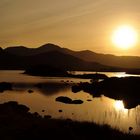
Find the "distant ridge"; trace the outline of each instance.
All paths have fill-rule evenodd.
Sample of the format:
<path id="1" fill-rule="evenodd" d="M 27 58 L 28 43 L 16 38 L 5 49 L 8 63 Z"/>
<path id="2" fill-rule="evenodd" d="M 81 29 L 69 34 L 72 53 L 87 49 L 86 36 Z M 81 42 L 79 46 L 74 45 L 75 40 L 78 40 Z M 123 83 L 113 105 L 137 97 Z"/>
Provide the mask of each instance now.
<path id="1" fill-rule="evenodd" d="M 102 70 L 110 68 L 111 67 L 107 66 L 94 62 L 90 62 L 82 60 L 81 59 L 67 53 L 62 52 L 60 47 L 51 44 L 47 44 L 35 49 L 22 46 L 11 47 L 7 48 L 0 52 L 0 69 L 27 69 L 34 66 L 41 65 L 45 65 L 54 66 L 62 69 L 71 70 L 93 70 L 97 71 L 102 69 Z"/>
<path id="2" fill-rule="evenodd" d="M 9 53 L 12 54 L 21 56 L 25 56 L 34 55 L 47 52 L 50 51 L 52 51 L 60 49 L 60 47 L 56 45 L 49 43 L 44 45 L 43 45 L 37 48 L 28 48 L 24 46 L 17 46 L 9 47 L 5 49 L 4 50 Z"/>
<path id="3" fill-rule="evenodd" d="M 107 54 L 96 53 L 89 50 L 75 51 L 71 50 L 67 48 L 63 48 L 59 46 L 54 44 L 48 43 L 49 44 L 45 44 L 37 48 L 28 48 L 23 46 L 19 46 L 9 47 L 3 50 L 2 52 L 4 53 L 4 52 L 10 55 L 14 55 L 15 57 L 19 57 L 19 60 L 23 60 L 22 61 L 20 65 L 24 65 L 26 68 L 29 64 L 29 63 L 35 64 L 33 63 L 35 62 L 29 62 L 34 59 L 36 62 L 37 63 L 41 63 L 42 60 L 43 62 L 42 58 L 40 62 L 40 58 L 44 57 L 44 60 L 47 63 L 52 57 L 52 55 L 54 59 L 54 54 L 56 55 L 56 59 L 59 59 L 57 60 L 61 59 L 62 63 L 64 60 L 62 60 L 67 58 L 66 56 L 71 57 L 72 61 L 71 62 L 69 61 L 68 63 L 75 63 L 73 59 L 74 58 L 78 60 L 77 62 L 77 66 L 79 66 L 79 64 L 84 63 L 93 64 L 94 62 L 94 66 L 95 68 L 95 63 L 104 67 L 111 67 L 130 68 L 135 68 L 140 69 L 140 57 L 130 56 L 118 56 Z M 88 71 L 89 66 L 86 65 L 87 68 L 86 68 Z M 57 56 L 58 56 L 57 54 L 62 54 L 57 58 Z M 61 55 L 65 56 L 62 59 L 61 56 Z M 36 57 L 39 59 L 36 60 L 36 58 Z M 65 62 L 63 63 L 67 63 L 68 62 Z M 28 62 L 29 61 L 28 63 L 27 60 L 28 58 Z M 1 61 L 0 65 L 2 63 Z M 1 48 L 0 50 L 1 52 Z M 72 64 L 68 64 L 70 65 Z M 3 63 L 4 65 L 4 62 Z"/>

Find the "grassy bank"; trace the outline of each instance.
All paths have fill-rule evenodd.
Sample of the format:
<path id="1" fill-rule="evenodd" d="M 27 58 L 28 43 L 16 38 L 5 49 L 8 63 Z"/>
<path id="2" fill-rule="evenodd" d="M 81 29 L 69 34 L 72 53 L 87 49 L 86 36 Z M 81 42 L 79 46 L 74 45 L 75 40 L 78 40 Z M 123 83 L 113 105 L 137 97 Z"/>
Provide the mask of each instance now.
<path id="1" fill-rule="evenodd" d="M 29 113 L 29 108 L 23 105 L 19 105 L 18 103 L 14 102 L 9 102 L 4 104 L 0 104 L 0 139 L 3 140 L 12 140 L 39 139 L 39 140 L 46 139 L 50 139 L 71 140 L 78 140 L 99 139 L 109 139 L 116 140 L 121 139 L 125 140 L 127 139 L 136 140 L 140 139 L 140 136 L 136 136 L 128 134 L 124 134 L 116 130 L 111 129 L 109 126 L 99 126 L 93 123 L 85 122 L 76 122 L 69 119 L 65 120 L 55 119 L 51 119 L 50 116 L 41 117 L 38 113 Z"/>

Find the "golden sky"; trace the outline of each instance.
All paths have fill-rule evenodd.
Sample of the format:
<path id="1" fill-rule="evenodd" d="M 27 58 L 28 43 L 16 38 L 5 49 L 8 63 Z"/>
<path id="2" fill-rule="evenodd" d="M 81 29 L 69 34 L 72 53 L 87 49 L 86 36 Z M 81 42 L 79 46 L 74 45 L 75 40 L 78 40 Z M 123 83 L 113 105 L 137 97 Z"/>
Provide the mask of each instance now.
<path id="1" fill-rule="evenodd" d="M 77 50 L 81 50 L 88 49 L 96 52 L 110 54 L 110 53 L 118 55 L 140 55 L 140 45 L 138 42 L 136 47 L 126 50 L 122 50 L 114 46 L 111 41 L 111 37 L 112 33 L 118 26 L 126 24 L 130 25 L 134 27 L 139 34 L 140 30 L 140 0 L 0 0 L 0 18 L 1 16 L 0 25 L 0 46 L 4 48 L 9 46 L 22 45 L 29 47 L 38 47 L 43 44 L 48 43 L 53 43 L 70 49 Z"/>

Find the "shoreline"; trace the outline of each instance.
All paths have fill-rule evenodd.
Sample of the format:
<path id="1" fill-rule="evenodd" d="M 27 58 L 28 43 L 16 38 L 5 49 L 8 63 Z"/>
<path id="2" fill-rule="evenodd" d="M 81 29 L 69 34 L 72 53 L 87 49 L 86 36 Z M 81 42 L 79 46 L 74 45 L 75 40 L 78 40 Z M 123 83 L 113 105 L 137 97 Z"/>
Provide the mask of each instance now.
<path id="1" fill-rule="evenodd" d="M 131 132 L 130 128 L 128 128 L 128 134 L 125 134 L 117 130 L 111 128 L 107 125 L 98 125 L 94 123 L 84 122 L 79 122 L 73 121 L 69 119 L 64 120 L 60 119 L 52 119 L 49 115 L 42 117 L 36 112 L 35 113 L 31 113 L 29 112 L 29 108 L 23 105 L 18 104 L 17 102 L 11 102 L 13 101 L 2 104 L 0 104 L 0 113 L 1 111 L 0 120 L 1 123 L 0 128 L 1 133 L 0 137 L 2 139 L 8 140 L 15 139 L 13 140 L 20 139 L 59 139 L 64 140 L 62 139 L 73 140 L 79 140 L 83 139 L 84 140 L 93 138 L 96 139 L 110 139 L 119 140 L 117 139 L 123 140 L 127 139 L 138 140 L 140 137 L 140 135 L 132 135 Z"/>

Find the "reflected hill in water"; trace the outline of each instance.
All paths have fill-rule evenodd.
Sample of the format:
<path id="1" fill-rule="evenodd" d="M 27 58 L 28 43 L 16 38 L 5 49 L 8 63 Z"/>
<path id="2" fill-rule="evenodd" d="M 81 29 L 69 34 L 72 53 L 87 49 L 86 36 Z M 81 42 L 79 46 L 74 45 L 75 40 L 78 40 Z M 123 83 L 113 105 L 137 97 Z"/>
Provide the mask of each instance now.
<path id="1" fill-rule="evenodd" d="M 79 92 L 77 91 L 83 90 L 91 94 L 95 97 L 100 97 L 98 96 L 104 95 L 111 98 L 118 100 L 123 100 L 125 108 L 129 109 L 132 108 L 133 108 L 140 104 L 140 93 L 139 95 L 140 87 L 140 77 L 122 77 L 124 78 L 110 77 L 112 78 L 108 78 L 101 81 L 94 81 L 94 79 L 92 83 L 80 83 L 79 85 L 71 87 L 73 92 Z"/>
<path id="2" fill-rule="evenodd" d="M 66 83 L 39 83 L 34 86 L 37 87 L 40 92 L 41 93 L 46 96 L 56 95 L 57 94 L 62 91 L 66 91 L 72 86 Z"/>
<path id="3" fill-rule="evenodd" d="M 28 93 L 32 93 L 37 90 L 40 93 L 46 96 L 56 95 L 57 94 L 61 92 L 69 90 L 69 87 L 70 89 L 72 85 L 76 85 L 73 83 L 69 83 L 64 81 L 62 82 L 54 82 L 38 83 L 37 84 L 31 83 L 13 83 L 15 84 L 9 83 L 11 85 L 12 89 L 3 89 L 3 91 L 8 90 L 12 90 L 13 88 L 13 91 L 19 91 L 21 92 L 28 91 Z M 0 82 L 0 89 L 2 85 L 1 84 Z M 3 82 L 2 83 L 3 85 Z"/>

